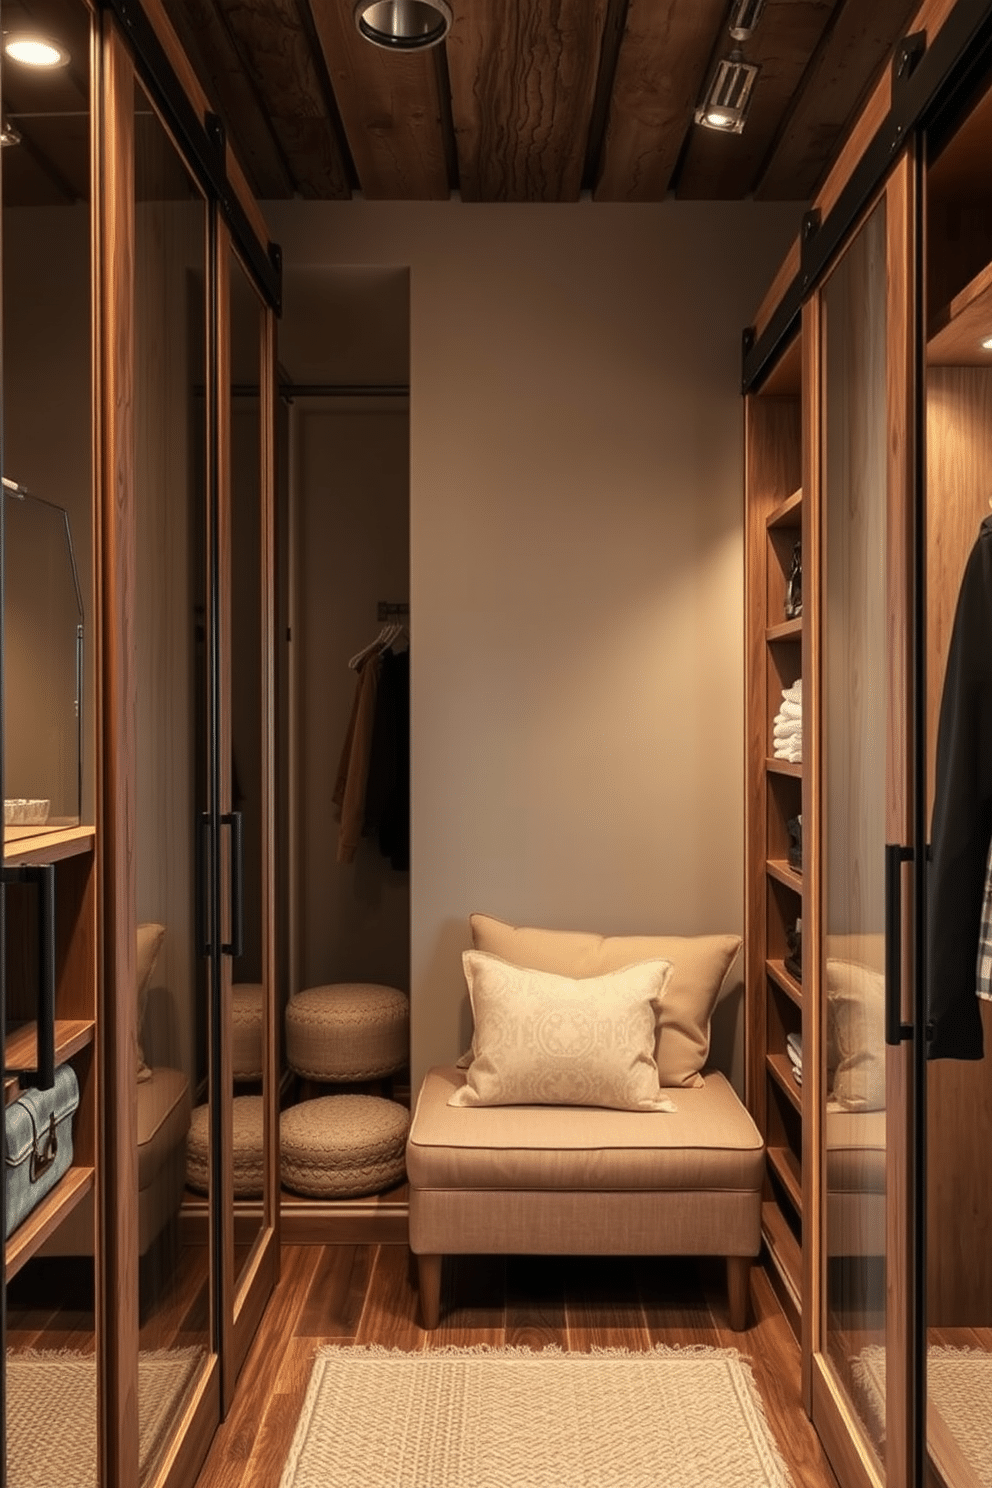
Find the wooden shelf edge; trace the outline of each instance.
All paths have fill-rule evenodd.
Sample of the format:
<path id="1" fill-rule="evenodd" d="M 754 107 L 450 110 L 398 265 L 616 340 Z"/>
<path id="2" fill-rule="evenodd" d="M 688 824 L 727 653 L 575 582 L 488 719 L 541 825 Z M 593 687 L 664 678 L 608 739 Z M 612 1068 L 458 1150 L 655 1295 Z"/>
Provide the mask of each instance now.
<path id="1" fill-rule="evenodd" d="M 992 291 L 992 265 L 988 264 L 945 305 L 937 308 L 931 317 L 927 332 L 928 348 L 946 330 L 962 318 L 972 307 L 980 304 Z"/>
<path id="2" fill-rule="evenodd" d="M 768 1165 L 786 1192 L 798 1216 L 802 1216 L 802 1191 L 801 1178 L 797 1160 L 791 1149 L 786 1147 L 770 1146 L 765 1149 Z"/>
<path id="3" fill-rule="evenodd" d="M 767 859 L 766 864 L 766 872 L 775 879 L 798 894 L 803 892 L 803 881 L 802 874 L 791 867 L 787 860 Z"/>
<path id="4" fill-rule="evenodd" d="M 772 1270 L 772 1282 L 794 1333 L 798 1338 L 802 1308 L 802 1259 L 800 1246 L 776 1203 L 767 1200 L 762 1206 L 762 1235 L 766 1254 Z"/>
<path id="5" fill-rule="evenodd" d="M 6 1278 L 8 1282 L 28 1261 L 94 1187 L 95 1175 L 93 1167 L 70 1167 L 56 1186 L 11 1235 L 6 1242 Z"/>
<path id="6" fill-rule="evenodd" d="M 95 1038 L 95 1021 L 91 1019 L 60 1020 L 55 1023 L 55 1052 L 56 1064 L 64 1063 L 83 1048 L 92 1044 Z M 37 1065 L 37 1050 L 36 1023 L 29 1023 L 18 1029 L 7 1038 L 4 1054 L 4 1066 L 7 1070 L 34 1069 Z"/>
<path id="7" fill-rule="evenodd" d="M 779 774 L 798 779 L 802 779 L 802 762 L 795 763 L 772 756 L 767 756 L 765 763 L 766 772 L 770 774 Z"/>
<path id="8" fill-rule="evenodd" d="M 802 1007 L 802 986 L 785 968 L 784 961 L 778 960 L 767 960 L 766 965 L 766 973 L 772 980 L 797 1006 Z"/>
<path id="9" fill-rule="evenodd" d="M 12 840 L 4 838 L 4 862 L 29 865 L 52 863 L 66 858 L 82 855 L 92 850 L 95 843 L 95 828 L 91 826 L 68 827 Z"/>
<path id="10" fill-rule="evenodd" d="M 796 1110 L 801 1114 L 802 1108 L 801 1087 L 796 1081 L 791 1072 L 792 1068 L 791 1062 L 786 1055 L 768 1053 L 766 1057 L 766 1066 L 769 1072 Z"/>
<path id="11" fill-rule="evenodd" d="M 799 528 L 803 494 L 801 487 L 786 499 L 771 510 L 766 519 L 766 526 L 770 529 L 780 527 Z"/>
<path id="12" fill-rule="evenodd" d="M 771 644 L 781 642 L 799 642 L 802 638 L 802 616 L 796 618 L 783 621 L 772 626 L 766 627 L 765 635 L 767 643 Z"/>

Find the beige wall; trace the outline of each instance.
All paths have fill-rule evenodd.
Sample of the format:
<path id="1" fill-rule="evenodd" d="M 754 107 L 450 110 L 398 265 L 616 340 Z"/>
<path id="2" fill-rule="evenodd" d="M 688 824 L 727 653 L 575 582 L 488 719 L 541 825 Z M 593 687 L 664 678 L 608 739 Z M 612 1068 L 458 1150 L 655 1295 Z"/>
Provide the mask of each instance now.
<path id="1" fill-rule="evenodd" d="M 478 908 L 517 921 L 616 932 L 739 930 L 742 922 L 742 596 L 740 334 L 796 228 L 796 209 L 744 204 L 518 206 L 349 202 L 268 204 L 268 222 L 288 264 L 408 265 L 411 278 L 411 587 L 413 648 L 412 1074 L 458 1054 L 469 1034 L 459 953 L 467 943 L 467 913 Z M 736 1006 L 721 1032 L 723 1062 L 740 1069 Z"/>

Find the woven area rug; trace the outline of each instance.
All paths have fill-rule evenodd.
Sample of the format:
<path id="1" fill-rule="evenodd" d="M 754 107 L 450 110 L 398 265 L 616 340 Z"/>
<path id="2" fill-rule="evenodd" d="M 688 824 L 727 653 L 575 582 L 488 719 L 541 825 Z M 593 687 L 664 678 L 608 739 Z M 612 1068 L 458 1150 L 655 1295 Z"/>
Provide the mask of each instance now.
<path id="1" fill-rule="evenodd" d="M 768 1427 L 750 1367 L 735 1350 L 698 1348 L 566 1353 L 556 1349 L 445 1349 L 417 1353 L 331 1346 L 319 1349 L 280 1488 L 512 1488 L 694 1488 L 789 1488 L 789 1474 Z"/>
<path id="2" fill-rule="evenodd" d="M 7 1355 L 7 1482 L 10 1488 L 96 1488 L 97 1470 L 96 1373 L 94 1356 L 71 1352 L 11 1351 Z M 184 1408 L 206 1354 L 201 1347 L 140 1353 L 138 1368 L 139 1404 L 139 1482 L 146 1479 L 178 1413 Z"/>
<path id="3" fill-rule="evenodd" d="M 929 1398 L 939 1411 L 950 1434 L 981 1483 L 992 1488 L 992 1354 L 984 1350 L 933 1345 L 927 1350 L 927 1385 Z M 869 1406 L 884 1429 L 885 1411 L 885 1350 L 880 1346 L 871 1345 L 864 1349 L 852 1366 L 855 1377 L 864 1390 Z"/>

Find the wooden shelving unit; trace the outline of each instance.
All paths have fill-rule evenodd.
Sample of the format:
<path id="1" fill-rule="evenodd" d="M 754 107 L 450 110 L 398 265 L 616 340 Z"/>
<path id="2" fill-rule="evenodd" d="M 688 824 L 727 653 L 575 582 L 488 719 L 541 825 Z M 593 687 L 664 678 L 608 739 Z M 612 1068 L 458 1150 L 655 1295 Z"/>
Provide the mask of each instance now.
<path id="1" fill-rule="evenodd" d="M 749 1107 L 766 1142 L 767 1172 L 762 1221 L 766 1260 L 786 1311 L 798 1334 L 802 1307 L 802 1208 L 803 1094 L 786 1051 L 788 1036 L 803 1031 L 803 988 L 785 965 L 795 924 L 802 919 L 804 881 L 801 867 L 790 861 L 789 820 L 803 816 L 803 764 L 774 757 L 773 729 L 784 691 L 803 675 L 804 619 L 786 613 L 787 584 L 795 546 L 802 541 L 804 506 L 802 486 L 802 346 L 797 336 L 761 386 L 746 400 L 746 656 L 747 740 L 746 901 L 747 1095 Z"/>
<path id="2" fill-rule="evenodd" d="M 94 1052 L 97 1035 L 95 881 L 95 832 L 92 826 L 61 827 L 4 837 L 4 858 L 6 865 L 56 865 L 56 962 L 55 1047 L 56 1064 L 72 1062 L 79 1082 L 81 1100 L 73 1121 L 73 1161 L 65 1176 L 6 1240 L 6 1281 L 18 1273 L 93 1189 L 95 1181 L 97 1114 Z M 17 1098 L 21 1083 L 16 1071 L 30 1071 L 37 1067 L 37 1027 L 33 1020 L 18 1021 L 18 999 L 25 1008 L 32 1001 L 38 973 L 36 962 L 36 908 L 31 887 L 18 885 L 7 888 L 7 968 L 8 1005 L 14 1014 L 4 1048 L 4 1103 Z"/>

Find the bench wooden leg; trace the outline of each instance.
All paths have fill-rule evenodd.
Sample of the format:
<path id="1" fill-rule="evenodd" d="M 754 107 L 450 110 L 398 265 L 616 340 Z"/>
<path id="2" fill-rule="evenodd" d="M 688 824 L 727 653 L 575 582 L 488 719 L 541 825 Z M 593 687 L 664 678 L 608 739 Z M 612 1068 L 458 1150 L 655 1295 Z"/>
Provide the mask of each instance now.
<path id="1" fill-rule="evenodd" d="M 749 1298 L 749 1280 L 752 1261 L 750 1257 L 730 1256 L 727 1260 L 727 1276 L 730 1329 L 739 1332 L 746 1330 Z"/>
<path id="2" fill-rule="evenodd" d="M 440 1317 L 440 1300 L 443 1256 L 435 1254 L 422 1254 L 417 1257 L 420 1307 L 422 1326 L 427 1330 L 437 1329 Z"/>

